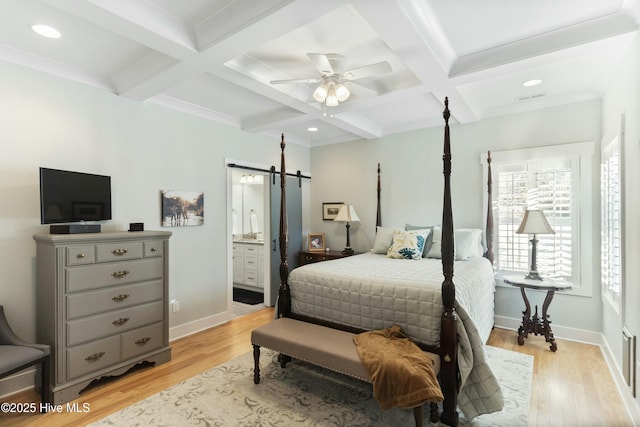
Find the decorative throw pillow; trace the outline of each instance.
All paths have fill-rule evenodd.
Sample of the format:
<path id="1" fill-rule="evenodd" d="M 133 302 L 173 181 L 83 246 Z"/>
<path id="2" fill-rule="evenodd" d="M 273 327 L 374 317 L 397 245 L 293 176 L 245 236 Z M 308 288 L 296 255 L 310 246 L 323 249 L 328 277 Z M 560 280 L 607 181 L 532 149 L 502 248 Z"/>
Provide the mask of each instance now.
<path id="1" fill-rule="evenodd" d="M 407 231 L 395 228 L 393 236 L 393 242 L 389 248 L 387 254 L 387 256 L 391 258 L 412 259 L 420 259 L 422 255 L 427 238 L 431 231 L 427 229 Z"/>
<path id="2" fill-rule="evenodd" d="M 427 257 L 427 255 L 431 249 L 433 242 L 433 234 L 434 233 L 430 232 L 426 242 L 425 247 L 423 253 L 423 257 Z M 409 231 L 414 230 L 422 230 L 426 229 L 430 231 L 432 231 L 434 227 L 435 226 L 417 226 L 409 224 L 406 224 L 405 229 Z"/>
<path id="3" fill-rule="evenodd" d="M 373 253 L 382 254 L 386 254 L 393 241 L 394 228 L 390 227 L 384 227 L 378 226 L 377 229 L 374 244 L 372 251 Z"/>

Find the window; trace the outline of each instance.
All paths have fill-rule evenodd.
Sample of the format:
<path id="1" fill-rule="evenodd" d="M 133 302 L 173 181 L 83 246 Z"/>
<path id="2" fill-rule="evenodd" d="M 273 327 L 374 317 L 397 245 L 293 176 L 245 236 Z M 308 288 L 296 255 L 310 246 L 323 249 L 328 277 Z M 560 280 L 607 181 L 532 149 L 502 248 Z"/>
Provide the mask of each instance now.
<path id="1" fill-rule="evenodd" d="M 564 159 L 546 159 L 496 167 L 494 173 L 497 178 L 496 198 L 494 206 L 497 210 L 495 226 L 496 250 L 496 265 L 499 270 L 525 272 L 529 270 L 530 235 L 516 234 L 526 209 L 541 209 L 555 232 L 549 235 L 537 235 L 538 242 L 537 263 L 538 271 L 542 276 L 568 280 L 572 280 L 572 254 L 574 250 L 572 243 L 572 236 L 576 227 L 572 212 L 572 202 L 579 196 L 572 194 L 572 176 L 576 170 L 577 161 Z"/>
<path id="2" fill-rule="evenodd" d="M 620 142 L 616 137 L 604 149 L 602 154 L 601 173 L 601 277 L 604 295 L 613 303 L 614 307 L 619 307 L 620 303 L 622 287 L 622 274 L 621 270 L 622 260 L 622 231 L 621 170 Z"/>
<path id="3" fill-rule="evenodd" d="M 585 249 L 585 235 L 583 226 L 591 223 L 591 155 L 593 151 L 593 143 L 578 143 L 528 149 L 493 152 L 492 157 L 495 267 L 499 274 L 527 273 L 530 267 L 531 235 L 516 233 L 527 209 L 542 209 L 555 234 L 537 234 L 537 269 L 541 276 L 568 280 L 577 288 L 581 287 L 581 280 L 584 276 L 581 272 L 583 255 L 591 256 L 589 246 Z M 587 294 L 591 292 L 582 290 Z"/>

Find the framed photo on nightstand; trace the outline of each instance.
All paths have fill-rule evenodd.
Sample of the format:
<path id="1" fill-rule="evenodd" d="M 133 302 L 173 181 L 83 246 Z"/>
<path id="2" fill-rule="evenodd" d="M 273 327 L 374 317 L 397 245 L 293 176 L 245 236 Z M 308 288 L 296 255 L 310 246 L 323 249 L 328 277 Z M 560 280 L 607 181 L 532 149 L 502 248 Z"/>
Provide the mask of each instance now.
<path id="1" fill-rule="evenodd" d="M 308 250 L 311 252 L 321 252 L 325 251 L 325 246 L 324 233 L 309 233 L 308 238 Z"/>

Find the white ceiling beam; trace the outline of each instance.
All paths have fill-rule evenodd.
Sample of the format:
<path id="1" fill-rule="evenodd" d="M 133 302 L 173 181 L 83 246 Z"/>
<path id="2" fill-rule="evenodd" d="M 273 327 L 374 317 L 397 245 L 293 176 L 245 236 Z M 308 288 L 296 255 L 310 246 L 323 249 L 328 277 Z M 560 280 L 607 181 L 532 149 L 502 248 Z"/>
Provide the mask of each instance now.
<path id="1" fill-rule="evenodd" d="M 42 0 L 48 4 L 108 30 L 121 36 L 177 59 L 187 59 L 197 52 L 195 35 L 186 23 L 158 8 L 142 0 Z"/>
<path id="2" fill-rule="evenodd" d="M 98 88 L 105 89 L 112 92 L 116 91 L 113 82 L 104 76 L 90 73 L 85 70 L 24 51 L 0 44 L 0 59 L 12 63 L 36 70 L 41 71 L 67 79 Z"/>
<path id="3" fill-rule="evenodd" d="M 429 22 L 424 23 L 419 20 L 424 11 L 417 11 L 411 8 L 416 6 L 410 2 L 406 2 L 382 0 L 352 0 L 353 8 L 366 20 L 425 86 L 431 92 L 442 97 L 440 102 L 444 102 L 445 95 L 458 101 L 454 116 L 460 123 L 467 123 L 477 121 L 477 117 L 457 91 L 456 87 L 449 81 L 448 71 L 434 52 L 439 52 L 451 60 L 451 49 L 447 41 L 440 31 L 428 31 L 421 26 L 427 26 Z M 425 34 L 429 34 L 429 40 L 425 39 Z M 402 31 L 397 30 L 402 27 Z"/>
<path id="4" fill-rule="evenodd" d="M 615 13 L 610 14 L 567 27 L 489 49 L 460 57 L 451 67 L 450 76 L 454 78 L 466 74 L 476 72 L 562 50 L 599 40 L 605 39 L 622 34 L 638 30 L 638 24 L 632 16 Z"/>

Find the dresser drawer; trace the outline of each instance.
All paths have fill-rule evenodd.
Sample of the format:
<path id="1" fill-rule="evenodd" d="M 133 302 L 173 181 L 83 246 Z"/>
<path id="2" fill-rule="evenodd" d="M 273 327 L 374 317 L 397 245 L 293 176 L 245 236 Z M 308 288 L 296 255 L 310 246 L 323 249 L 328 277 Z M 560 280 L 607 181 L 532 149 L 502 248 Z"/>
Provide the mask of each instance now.
<path id="1" fill-rule="evenodd" d="M 246 244 L 244 250 L 245 254 L 251 254 L 256 255 L 260 252 L 261 246 L 254 244 Z"/>
<path id="2" fill-rule="evenodd" d="M 143 241 L 144 255 L 145 258 L 154 257 L 159 257 L 163 256 L 164 252 L 164 246 L 162 241 Z"/>
<path id="3" fill-rule="evenodd" d="M 161 322 L 121 334 L 122 340 L 122 354 L 123 360 L 145 353 L 160 347 L 163 345 L 163 326 L 162 322 Z"/>
<path id="4" fill-rule="evenodd" d="M 245 253 L 244 260 L 244 265 L 245 269 L 257 270 L 257 256 L 255 255 L 246 255 Z"/>
<path id="5" fill-rule="evenodd" d="M 91 264 L 95 262 L 95 245 L 84 245 L 82 246 L 75 246 L 66 248 L 66 258 L 68 266 Z"/>
<path id="6" fill-rule="evenodd" d="M 258 284 L 257 274 L 257 270 L 245 270 L 244 280 L 244 284 L 248 285 L 257 286 Z"/>
<path id="7" fill-rule="evenodd" d="M 124 309 L 110 312 L 90 317 L 67 322 L 67 345 L 72 346 L 100 338 L 124 332 L 163 320 L 163 301 L 159 301 Z"/>
<path id="8" fill-rule="evenodd" d="M 121 242 L 119 243 L 100 244 L 96 245 L 97 258 L 97 262 L 105 262 L 120 261 L 130 259 L 143 258 L 143 242 Z"/>
<path id="9" fill-rule="evenodd" d="M 163 298 L 163 282 L 161 278 L 159 280 L 122 286 L 112 287 L 103 290 L 72 294 L 66 297 L 67 303 L 66 319 L 70 320 L 76 318 L 104 312 L 111 310 L 120 309 L 139 304 L 160 300 Z"/>
<path id="10" fill-rule="evenodd" d="M 120 361 L 121 345 L 120 340 L 120 336 L 113 336 L 91 343 L 66 350 L 66 374 L 67 380 L 81 376 L 111 365 Z"/>
<path id="11" fill-rule="evenodd" d="M 67 292 L 74 292 L 111 286 L 162 278 L 164 269 L 162 258 L 153 258 L 145 260 L 136 260 L 117 263 L 96 264 L 89 266 L 82 266 L 67 268 L 66 273 L 67 277 L 66 288 Z"/>

